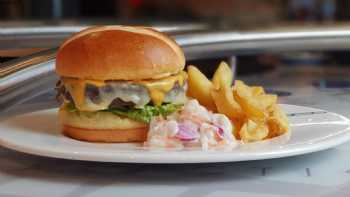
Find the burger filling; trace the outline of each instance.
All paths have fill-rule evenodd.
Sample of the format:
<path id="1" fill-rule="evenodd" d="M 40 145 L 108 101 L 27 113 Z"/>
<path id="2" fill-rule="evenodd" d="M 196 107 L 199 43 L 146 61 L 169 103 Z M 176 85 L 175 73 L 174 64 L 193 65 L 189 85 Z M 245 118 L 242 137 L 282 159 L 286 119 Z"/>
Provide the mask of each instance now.
<path id="1" fill-rule="evenodd" d="M 177 110 L 186 100 L 185 90 L 186 88 L 186 73 L 182 71 L 179 74 L 156 80 L 134 81 L 106 81 L 86 80 L 63 77 L 58 83 L 56 88 L 58 92 L 58 98 L 64 101 L 66 108 L 71 112 L 75 112 L 84 111 L 88 112 L 103 111 L 107 111 L 121 116 L 125 116 L 132 119 L 148 123 L 153 116 L 161 115 L 165 116 Z"/>

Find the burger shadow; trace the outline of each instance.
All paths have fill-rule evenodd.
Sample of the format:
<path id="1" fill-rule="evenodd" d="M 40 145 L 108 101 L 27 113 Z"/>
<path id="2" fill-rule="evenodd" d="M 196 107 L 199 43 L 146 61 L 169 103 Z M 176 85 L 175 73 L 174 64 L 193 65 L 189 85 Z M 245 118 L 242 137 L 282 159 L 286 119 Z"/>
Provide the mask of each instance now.
<path id="1" fill-rule="evenodd" d="M 57 115 L 56 113 L 32 113 L 34 114 L 29 114 L 22 116 L 16 117 L 5 124 L 13 129 L 17 129 L 21 132 L 39 133 L 45 135 L 58 135 L 56 134 L 60 132 L 60 126 Z"/>

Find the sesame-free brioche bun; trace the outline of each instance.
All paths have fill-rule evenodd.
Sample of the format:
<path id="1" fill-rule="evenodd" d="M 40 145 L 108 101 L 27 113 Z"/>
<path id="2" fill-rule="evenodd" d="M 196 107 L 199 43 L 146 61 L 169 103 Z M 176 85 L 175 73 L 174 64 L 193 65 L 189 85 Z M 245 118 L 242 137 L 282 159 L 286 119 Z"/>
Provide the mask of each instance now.
<path id="1" fill-rule="evenodd" d="M 85 129 L 72 127 L 64 125 L 63 128 L 63 133 L 68 136 L 74 139 L 91 142 L 117 143 L 128 142 L 143 142 L 146 140 L 147 136 L 147 128 L 141 128 L 125 130 L 115 129 L 105 129 L 101 130 L 95 129 Z"/>
<path id="2" fill-rule="evenodd" d="M 85 79 L 106 80 L 131 80 L 156 79 L 169 76 L 183 70 L 185 63 L 185 58 L 182 50 L 176 43 L 176 42 L 166 35 L 152 29 L 143 27 L 119 26 L 104 26 L 89 28 L 74 35 L 63 43 L 58 51 L 56 59 L 56 72 L 61 76 Z"/>
<path id="3" fill-rule="evenodd" d="M 59 109 L 59 117 L 60 121 L 63 126 L 63 130 L 64 134 L 75 139 L 86 141 L 95 142 L 141 142 L 145 141 L 147 136 L 148 126 L 144 123 L 140 122 L 124 117 L 119 116 L 114 114 L 110 112 L 99 111 L 93 112 L 88 112 L 80 111 L 72 112 L 68 111 L 64 105 Z"/>

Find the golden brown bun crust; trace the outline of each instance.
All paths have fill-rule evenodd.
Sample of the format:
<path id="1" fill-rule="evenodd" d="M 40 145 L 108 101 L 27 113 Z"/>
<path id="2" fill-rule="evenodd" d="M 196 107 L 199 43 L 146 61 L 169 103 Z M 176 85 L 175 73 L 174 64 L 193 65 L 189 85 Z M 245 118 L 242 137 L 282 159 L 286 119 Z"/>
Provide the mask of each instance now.
<path id="1" fill-rule="evenodd" d="M 119 142 L 143 142 L 146 140 L 147 136 L 147 128 L 142 128 L 123 130 L 119 130 L 109 129 L 105 130 L 91 129 L 85 129 L 72 127 L 64 125 L 63 130 L 64 134 L 74 139 L 85 141 L 94 142 L 103 142 L 108 143 Z"/>
<path id="2" fill-rule="evenodd" d="M 185 63 L 184 55 L 181 49 L 172 39 L 165 35 L 150 28 L 123 26 L 105 26 L 89 28 L 76 34 L 64 42 L 58 51 L 56 59 L 56 72 L 62 76 L 86 79 L 107 80 L 131 80 L 154 79 L 169 76 L 183 70 Z"/>

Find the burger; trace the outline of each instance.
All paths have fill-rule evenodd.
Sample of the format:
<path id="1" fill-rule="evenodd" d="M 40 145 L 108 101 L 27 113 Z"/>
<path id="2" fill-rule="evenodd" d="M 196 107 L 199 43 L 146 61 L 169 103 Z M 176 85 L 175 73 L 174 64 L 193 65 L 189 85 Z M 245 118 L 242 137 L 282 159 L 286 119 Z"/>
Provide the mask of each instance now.
<path id="1" fill-rule="evenodd" d="M 59 111 L 59 117 L 64 134 L 75 139 L 93 142 L 141 142 L 146 140 L 149 123 L 154 116 L 166 116 L 180 109 L 186 100 L 185 88 L 187 75 L 184 71 L 185 60 L 183 52 L 176 42 L 166 35 L 150 28 L 126 26 L 103 26 L 89 28 L 78 33 L 67 39 L 59 48 L 56 59 L 56 73 L 61 77 L 56 86 L 58 97 L 63 101 Z"/>

